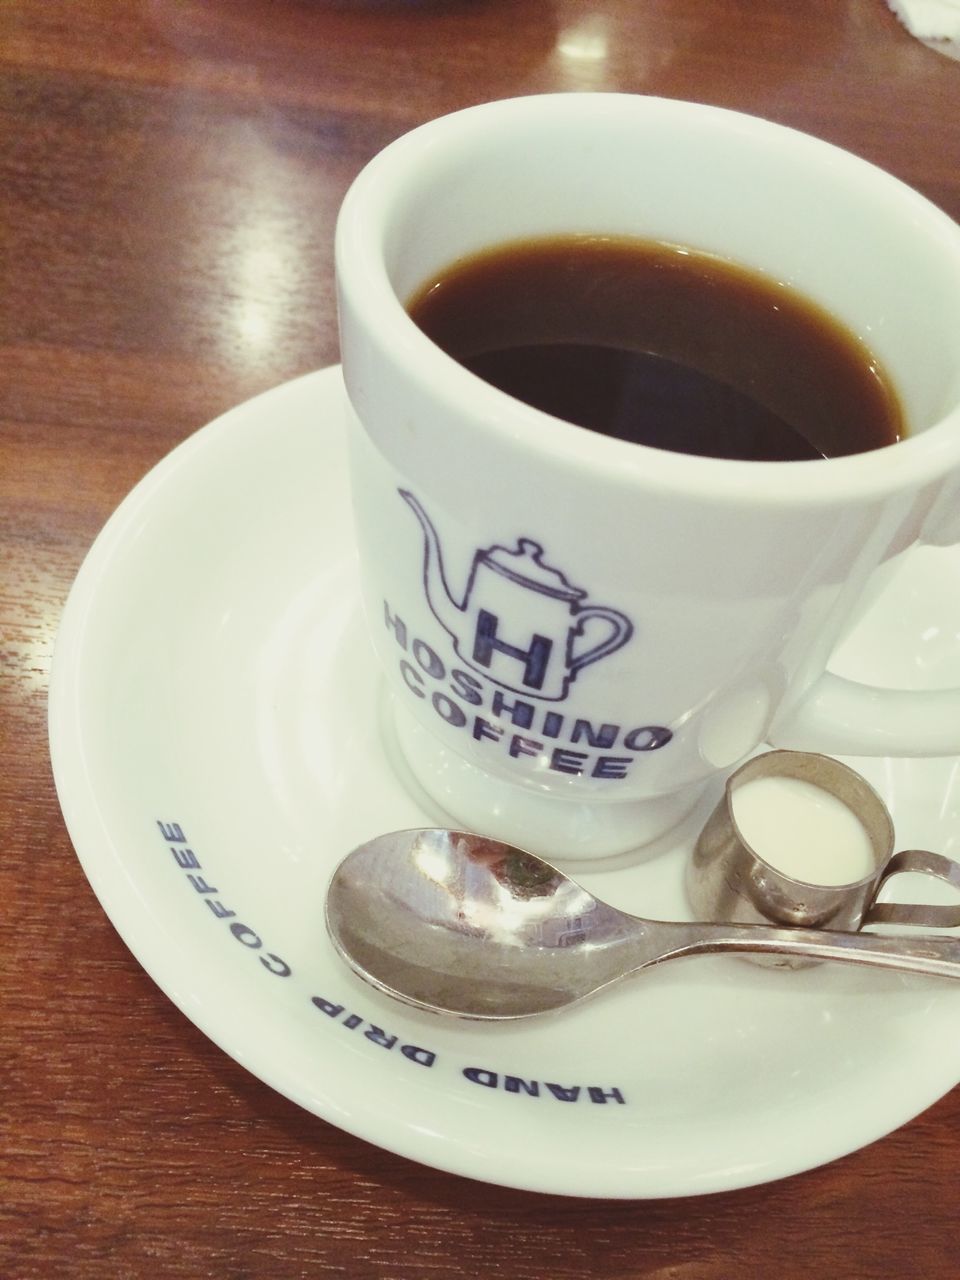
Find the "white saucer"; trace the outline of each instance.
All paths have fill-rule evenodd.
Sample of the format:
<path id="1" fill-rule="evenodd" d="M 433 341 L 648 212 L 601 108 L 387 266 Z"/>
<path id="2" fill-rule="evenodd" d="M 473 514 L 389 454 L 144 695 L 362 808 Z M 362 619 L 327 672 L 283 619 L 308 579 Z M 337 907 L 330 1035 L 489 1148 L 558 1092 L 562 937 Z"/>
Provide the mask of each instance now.
<path id="1" fill-rule="evenodd" d="M 830 965 L 791 974 L 718 957 L 675 962 L 552 1019 L 492 1026 L 439 1019 L 393 1002 L 356 980 L 335 955 L 322 926 L 325 884 L 340 856 L 375 833 L 434 820 L 402 787 L 381 743 L 378 681 L 359 611 L 343 445 L 342 386 L 337 368 L 273 390 L 223 416 L 173 452 L 126 498 L 91 550 L 68 601 L 56 653 L 50 701 L 51 752 L 63 812 L 86 874 L 111 920 L 147 972 L 208 1036 L 257 1076 L 313 1113 L 385 1148 L 439 1168 L 505 1185 L 566 1194 L 634 1198 L 696 1194 L 760 1183 L 826 1162 L 882 1136 L 932 1103 L 960 1079 L 960 988 L 947 982 Z M 870 653 L 877 680 L 876 639 L 897 618 L 900 630 L 882 652 L 921 651 L 916 679 L 945 683 L 960 668 L 949 628 L 935 629 L 945 607 L 944 570 L 960 590 L 960 554 L 921 551 L 893 584 L 886 613 L 873 611 L 844 651 L 848 665 Z M 949 854 L 960 829 L 958 761 L 858 762 L 894 809 L 900 846 L 924 845 Z M 649 915 L 686 915 L 680 887 L 685 847 L 630 870 L 593 871 L 582 879 L 609 900 Z"/>

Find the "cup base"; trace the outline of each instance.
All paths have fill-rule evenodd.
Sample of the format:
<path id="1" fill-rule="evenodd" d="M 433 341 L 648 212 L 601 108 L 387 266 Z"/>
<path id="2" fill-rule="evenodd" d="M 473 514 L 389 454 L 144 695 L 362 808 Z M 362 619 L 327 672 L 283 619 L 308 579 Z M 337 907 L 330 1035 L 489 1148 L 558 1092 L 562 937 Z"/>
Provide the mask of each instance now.
<path id="1" fill-rule="evenodd" d="M 632 801 L 587 803 L 534 792 L 484 773 L 441 743 L 399 704 L 387 700 L 382 721 L 388 756 L 404 781 L 421 789 L 438 810 L 437 821 L 507 841 L 554 862 L 590 863 L 634 852 L 643 855 L 649 845 L 678 826 L 699 802 L 703 788 L 688 788 L 681 793 Z"/>

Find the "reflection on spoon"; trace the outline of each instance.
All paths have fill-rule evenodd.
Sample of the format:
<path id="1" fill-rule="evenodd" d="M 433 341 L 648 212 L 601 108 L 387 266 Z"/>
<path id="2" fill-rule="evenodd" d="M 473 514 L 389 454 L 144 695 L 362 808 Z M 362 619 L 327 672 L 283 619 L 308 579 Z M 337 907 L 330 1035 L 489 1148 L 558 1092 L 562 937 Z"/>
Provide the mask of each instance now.
<path id="1" fill-rule="evenodd" d="M 688 923 L 646 920 L 604 904 L 547 862 L 508 844 L 469 833 L 439 829 L 420 829 L 380 835 L 350 853 L 335 871 L 327 895 L 326 924 L 337 950 L 359 976 L 390 996 L 429 1011 L 476 1019 L 514 1019 L 563 1008 L 645 967 L 684 955 L 726 952 L 781 954 L 851 962 L 945 977 L 960 978 L 960 939 L 953 937 L 897 937 L 720 923 Z"/>

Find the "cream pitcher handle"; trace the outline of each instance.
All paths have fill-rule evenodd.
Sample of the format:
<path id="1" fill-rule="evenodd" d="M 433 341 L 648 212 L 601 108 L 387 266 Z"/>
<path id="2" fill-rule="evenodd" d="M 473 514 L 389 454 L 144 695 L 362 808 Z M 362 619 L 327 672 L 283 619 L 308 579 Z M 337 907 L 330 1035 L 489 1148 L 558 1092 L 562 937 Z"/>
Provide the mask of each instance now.
<path id="1" fill-rule="evenodd" d="M 960 928 L 960 896 L 951 904 L 934 904 L 890 902 L 877 902 L 876 897 L 889 879 L 904 873 L 923 874 L 941 880 L 960 892 L 960 864 L 940 854 L 921 849 L 907 849 L 894 854 L 885 866 L 877 886 L 877 894 L 864 919 L 863 924 L 883 924 L 906 925 L 924 928 Z"/>

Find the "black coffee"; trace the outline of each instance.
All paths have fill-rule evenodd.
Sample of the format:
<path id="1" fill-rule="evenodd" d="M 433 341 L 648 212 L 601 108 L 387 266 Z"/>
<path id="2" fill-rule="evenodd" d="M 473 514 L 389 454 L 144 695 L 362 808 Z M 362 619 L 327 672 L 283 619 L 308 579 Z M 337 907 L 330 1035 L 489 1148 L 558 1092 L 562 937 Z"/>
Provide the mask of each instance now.
<path id="1" fill-rule="evenodd" d="M 603 434 L 672 451 L 743 460 L 796 460 L 852 454 L 892 444 L 905 430 L 896 395 L 867 347 L 821 308 L 771 278 L 713 256 L 674 245 L 616 237 L 564 236 L 504 245 L 460 261 L 422 287 L 408 304 L 410 316 L 437 344 L 473 372 L 509 394 L 551 414 Z"/>

